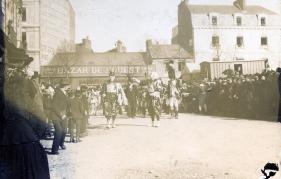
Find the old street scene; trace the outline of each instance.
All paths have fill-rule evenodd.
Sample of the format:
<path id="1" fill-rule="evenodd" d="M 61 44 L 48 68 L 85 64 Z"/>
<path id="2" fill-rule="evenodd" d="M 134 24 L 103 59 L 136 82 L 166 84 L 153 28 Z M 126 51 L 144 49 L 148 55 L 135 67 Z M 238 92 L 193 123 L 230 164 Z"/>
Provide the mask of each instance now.
<path id="1" fill-rule="evenodd" d="M 105 0 L 1 0 L 0 65 L 1 72 L 0 85 L 1 98 L 0 135 L 0 178 L 7 179 L 200 179 L 210 178 L 219 179 L 281 178 L 281 99 L 281 2 L 277 0 L 185 0 L 149 1 L 125 0 L 121 1 Z"/>

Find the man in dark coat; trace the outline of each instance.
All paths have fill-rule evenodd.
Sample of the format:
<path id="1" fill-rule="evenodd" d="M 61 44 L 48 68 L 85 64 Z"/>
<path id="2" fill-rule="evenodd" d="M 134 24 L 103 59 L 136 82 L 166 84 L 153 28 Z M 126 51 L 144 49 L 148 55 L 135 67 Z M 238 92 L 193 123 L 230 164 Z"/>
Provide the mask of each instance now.
<path id="1" fill-rule="evenodd" d="M 175 70 L 173 66 L 173 61 L 169 61 L 167 68 L 168 72 L 168 76 L 170 80 L 172 80 L 176 78 L 175 75 Z"/>
<path id="2" fill-rule="evenodd" d="M 81 92 L 77 90 L 74 97 L 70 99 L 70 105 L 71 123 L 71 128 L 70 132 L 71 138 L 71 142 L 74 142 L 74 135 L 73 131 L 75 125 L 76 128 L 76 132 L 75 139 L 76 142 L 80 142 L 80 130 L 82 121 L 85 114 L 85 110 L 83 107 L 81 96 Z"/>
<path id="3" fill-rule="evenodd" d="M 278 74 L 278 82 L 279 96 L 279 103 L 278 118 L 278 122 L 281 122 L 281 97 L 280 99 L 281 93 L 281 68 L 278 67 L 276 70 L 276 71 Z"/>
<path id="4" fill-rule="evenodd" d="M 135 118 L 136 114 L 137 104 L 137 97 L 138 93 L 136 92 L 138 91 L 137 87 L 137 83 L 135 81 L 134 83 L 134 78 L 130 75 L 128 75 L 128 82 L 125 89 L 125 93 L 128 100 L 128 106 L 127 113 L 129 118 Z"/>
<path id="5" fill-rule="evenodd" d="M 89 120 L 89 103 L 87 95 L 86 87 L 82 87 L 81 90 L 81 100 L 84 111 L 84 115 L 82 119 L 81 126 L 81 134 L 82 132 L 83 136 L 86 136 L 87 134 L 87 126 L 89 123 L 88 118 Z"/>
<path id="6" fill-rule="evenodd" d="M 55 93 L 53 97 L 52 104 L 52 120 L 55 128 L 54 137 L 51 154 L 58 154 L 58 150 L 60 146 L 62 150 L 66 148 L 64 144 L 65 137 L 66 133 L 67 119 L 68 103 L 68 99 L 66 93 L 67 90 L 69 86 L 69 83 L 62 81 L 61 81 L 59 85 L 55 90 Z"/>

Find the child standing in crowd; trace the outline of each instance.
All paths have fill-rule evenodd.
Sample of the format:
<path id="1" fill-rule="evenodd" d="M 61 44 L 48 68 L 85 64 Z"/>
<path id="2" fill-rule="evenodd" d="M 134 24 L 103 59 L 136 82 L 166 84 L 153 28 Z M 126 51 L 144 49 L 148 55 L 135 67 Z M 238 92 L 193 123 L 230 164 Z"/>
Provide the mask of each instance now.
<path id="1" fill-rule="evenodd" d="M 71 97 L 70 100 L 70 110 L 71 120 L 70 141 L 73 142 L 80 142 L 80 130 L 82 121 L 85 114 L 85 111 L 83 107 L 81 96 L 81 93 L 78 89 L 75 93 L 75 96 Z M 74 138 L 74 126 L 76 128 L 75 141 Z"/>

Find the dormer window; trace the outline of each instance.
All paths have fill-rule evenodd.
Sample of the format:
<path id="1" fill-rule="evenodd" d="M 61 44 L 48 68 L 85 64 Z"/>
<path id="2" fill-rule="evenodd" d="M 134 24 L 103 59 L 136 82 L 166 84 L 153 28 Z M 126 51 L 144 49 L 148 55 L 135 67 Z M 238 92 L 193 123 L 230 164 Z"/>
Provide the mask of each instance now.
<path id="1" fill-rule="evenodd" d="M 239 15 L 237 18 L 236 16 L 236 22 L 237 26 L 241 26 L 242 24 L 242 19 Z"/>
<path id="2" fill-rule="evenodd" d="M 212 25 L 215 25 L 216 27 L 217 23 L 217 16 L 212 16 Z"/>
<path id="3" fill-rule="evenodd" d="M 265 26 L 266 24 L 266 18 L 265 17 L 261 17 L 260 21 L 261 25 L 261 26 Z"/>
<path id="4" fill-rule="evenodd" d="M 257 19 L 259 27 L 260 26 L 266 26 L 267 24 L 267 15 L 265 14 L 257 14 Z"/>

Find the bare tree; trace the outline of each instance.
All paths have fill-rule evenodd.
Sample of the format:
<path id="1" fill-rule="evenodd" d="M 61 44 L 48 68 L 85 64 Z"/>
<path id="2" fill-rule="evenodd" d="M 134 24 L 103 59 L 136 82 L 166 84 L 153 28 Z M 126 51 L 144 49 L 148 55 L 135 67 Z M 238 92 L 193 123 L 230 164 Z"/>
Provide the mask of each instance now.
<path id="1" fill-rule="evenodd" d="M 66 40 L 65 39 L 57 49 L 57 54 L 59 54 L 61 59 L 59 60 L 63 61 L 63 65 L 66 75 L 65 77 L 68 79 L 69 79 L 69 74 L 71 67 L 72 67 L 76 65 L 76 61 L 74 60 L 75 52 L 74 48 L 74 44 L 72 44 Z"/>

